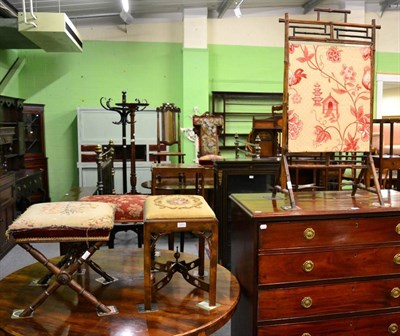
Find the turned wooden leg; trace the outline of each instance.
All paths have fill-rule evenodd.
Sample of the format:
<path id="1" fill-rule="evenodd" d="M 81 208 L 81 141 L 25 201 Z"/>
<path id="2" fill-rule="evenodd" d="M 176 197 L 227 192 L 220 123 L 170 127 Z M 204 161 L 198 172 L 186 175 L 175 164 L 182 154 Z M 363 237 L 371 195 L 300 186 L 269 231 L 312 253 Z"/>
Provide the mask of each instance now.
<path id="1" fill-rule="evenodd" d="M 152 262 L 151 258 L 152 234 L 151 236 L 150 225 L 144 224 L 144 232 L 143 236 L 144 244 L 144 273 L 144 308 L 147 312 L 151 310 L 152 291 L 151 272 L 151 266 Z"/>
<path id="2" fill-rule="evenodd" d="M 218 225 L 214 223 L 212 226 L 212 231 L 210 251 L 210 263 L 209 286 L 209 305 L 211 306 L 215 306 L 216 304 L 216 294 L 217 272 L 217 253 L 218 247 L 217 249 L 218 243 Z"/>

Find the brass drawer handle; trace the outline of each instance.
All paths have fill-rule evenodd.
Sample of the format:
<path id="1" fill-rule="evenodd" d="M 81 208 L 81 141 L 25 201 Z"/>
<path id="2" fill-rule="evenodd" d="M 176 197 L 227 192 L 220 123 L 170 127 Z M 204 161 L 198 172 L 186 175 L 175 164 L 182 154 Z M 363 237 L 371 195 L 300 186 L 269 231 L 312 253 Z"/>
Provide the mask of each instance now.
<path id="1" fill-rule="evenodd" d="M 315 230 L 311 228 L 308 228 L 304 230 L 304 238 L 308 240 L 312 240 L 315 236 Z"/>
<path id="2" fill-rule="evenodd" d="M 400 224 L 399 222 L 396 226 L 396 233 L 400 235 Z"/>
<path id="3" fill-rule="evenodd" d="M 388 330 L 389 334 L 393 334 L 392 335 L 397 333 L 398 331 L 398 325 L 396 323 L 392 323 L 388 328 Z"/>
<path id="4" fill-rule="evenodd" d="M 400 297 L 400 288 L 398 287 L 394 287 L 391 291 L 391 295 L 392 297 L 397 299 L 398 298 Z"/>
<path id="5" fill-rule="evenodd" d="M 396 254 L 394 257 L 394 259 L 393 259 L 395 264 L 399 265 L 400 263 L 400 254 Z"/>
<path id="6" fill-rule="evenodd" d="M 310 260 L 308 260 L 303 263 L 303 270 L 306 272 L 310 272 L 312 271 L 314 267 L 314 263 Z"/>
<path id="7" fill-rule="evenodd" d="M 302 336 L 311 336 L 311 334 L 306 332 L 307 333 L 303 333 Z"/>
<path id="8" fill-rule="evenodd" d="M 304 297 L 301 302 L 302 307 L 306 308 L 307 309 L 311 307 L 312 305 L 312 298 L 310 297 Z"/>

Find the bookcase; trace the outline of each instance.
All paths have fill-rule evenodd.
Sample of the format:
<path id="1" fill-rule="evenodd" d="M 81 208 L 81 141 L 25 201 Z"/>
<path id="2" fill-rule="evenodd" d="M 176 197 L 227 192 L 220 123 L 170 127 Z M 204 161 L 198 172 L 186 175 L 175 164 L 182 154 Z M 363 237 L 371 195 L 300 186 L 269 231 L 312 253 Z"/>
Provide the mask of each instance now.
<path id="1" fill-rule="evenodd" d="M 260 118 L 266 118 L 272 116 L 272 106 L 278 105 L 282 105 L 282 93 L 258 92 L 236 92 L 212 91 L 211 110 L 213 114 L 222 116 L 224 120 L 223 130 L 220 136 L 220 150 L 234 150 L 235 134 L 239 135 L 240 142 L 246 142 L 247 138 L 251 131 L 253 126 L 253 117 Z"/>

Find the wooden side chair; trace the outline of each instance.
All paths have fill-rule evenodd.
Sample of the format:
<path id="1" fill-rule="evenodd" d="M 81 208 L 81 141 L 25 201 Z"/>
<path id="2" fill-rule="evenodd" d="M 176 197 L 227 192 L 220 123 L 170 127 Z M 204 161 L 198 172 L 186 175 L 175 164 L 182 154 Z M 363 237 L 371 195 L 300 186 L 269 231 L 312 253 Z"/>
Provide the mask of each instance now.
<path id="1" fill-rule="evenodd" d="M 96 156 L 98 181 L 97 182 L 97 194 L 80 198 L 80 201 L 91 202 L 104 202 L 114 204 L 116 207 L 114 226 L 110 233 L 110 237 L 108 241 L 109 248 L 114 248 L 114 243 L 116 232 L 132 230 L 137 234 L 138 240 L 138 247 L 142 247 L 143 241 L 143 208 L 147 195 L 131 194 L 115 194 L 114 179 L 114 152 L 112 139 L 110 140 L 108 148 L 103 149 L 101 145 L 97 145 L 95 150 Z"/>
<path id="2" fill-rule="evenodd" d="M 181 150 L 180 121 L 180 108 L 174 105 L 174 103 L 164 103 L 156 109 L 157 113 L 157 152 L 152 154 L 154 157 L 156 162 L 160 163 L 161 161 L 165 161 L 167 157 L 177 157 L 179 163 L 183 163 L 185 154 Z M 176 150 L 172 151 L 163 149 L 167 146 L 175 146 Z"/>
<path id="3" fill-rule="evenodd" d="M 373 145 L 375 152 L 373 156 L 373 159 L 378 172 L 378 177 L 381 187 L 385 189 L 390 189 L 392 188 L 400 190 L 400 183 L 399 179 L 400 167 L 400 117 L 390 117 L 392 118 L 373 119 L 373 142 L 376 134 L 377 138 Z"/>
<path id="4" fill-rule="evenodd" d="M 95 306 L 98 316 L 104 316 L 118 313 L 116 306 L 107 306 L 97 300 L 95 296 L 80 285 L 73 277 L 85 262 L 98 273 L 105 274 L 90 258 L 101 246 L 107 242 L 114 223 L 115 206 L 107 203 L 95 202 L 53 202 L 51 203 L 39 203 L 31 206 L 11 224 L 6 233 L 8 239 L 13 239 L 34 258 L 41 263 L 48 269 L 55 279 L 37 298 L 34 302 L 24 309 L 16 309 L 12 314 L 12 318 L 23 318 L 32 317 L 37 308 L 62 285 L 68 286 Z M 71 243 L 71 252 L 68 259 L 64 258 L 61 263 L 54 263 L 30 244 L 35 243 L 48 243 L 65 242 Z M 75 249 L 76 245 L 80 247 Z"/>

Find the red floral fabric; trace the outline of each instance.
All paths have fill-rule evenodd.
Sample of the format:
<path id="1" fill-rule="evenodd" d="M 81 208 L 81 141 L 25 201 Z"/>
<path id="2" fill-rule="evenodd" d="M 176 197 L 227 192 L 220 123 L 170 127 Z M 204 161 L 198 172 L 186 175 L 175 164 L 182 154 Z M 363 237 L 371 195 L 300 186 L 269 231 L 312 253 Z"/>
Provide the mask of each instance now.
<path id="1" fill-rule="evenodd" d="M 115 222 L 134 222 L 143 221 L 143 215 L 144 203 L 148 196 L 146 195 L 136 195 L 126 194 L 124 195 L 95 195 L 82 197 L 79 201 L 92 202 L 100 202 L 111 203 L 117 206 L 115 214 Z"/>
<path id="2" fill-rule="evenodd" d="M 367 47 L 320 45 L 290 43 L 289 51 L 288 91 L 289 95 L 288 122 L 288 152 L 327 152 L 346 151 L 361 152 L 370 150 L 370 127 L 371 113 L 370 109 L 371 73 L 371 49 Z"/>

